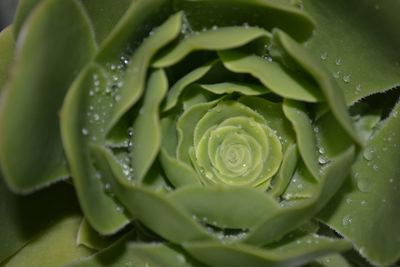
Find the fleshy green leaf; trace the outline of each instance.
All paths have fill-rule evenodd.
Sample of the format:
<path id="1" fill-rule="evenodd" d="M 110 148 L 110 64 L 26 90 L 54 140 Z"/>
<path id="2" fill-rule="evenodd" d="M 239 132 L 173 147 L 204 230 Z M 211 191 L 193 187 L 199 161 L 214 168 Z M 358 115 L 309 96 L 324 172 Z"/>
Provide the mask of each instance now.
<path id="1" fill-rule="evenodd" d="M 77 246 L 84 246 L 90 249 L 97 250 L 101 250 L 107 247 L 113 243 L 116 239 L 118 235 L 110 237 L 100 235 L 100 234 L 93 229 L 84 217 L 81 221 L 77 234 L 76 242 Z"/>
<path id="2" fill-rule="evenodd" d="M 120 202 L 125 206 L 127 210 L 142 222 L 149 228 L 164 238 L 173 242 L 195 241 L 209 239 L 209 235 L 180 207 L 176 205 L 160 193 L 154 192 L 148 189 L 130 184 L 123 175 L 121 167 L 116 164 L 113 155 L 104 148 L 96 146 L 92 149 L 99 166 L 106 175 L 104 176 L 105 182 L 110 188 Z M 115 179 L 112 178 L 114 175 Z"/>
<path id="3" fill-rule="evenodd" d="M 310 13 L 316 21 L 316 29 L 315 36 L 306 44 L 305 48 L 325 65 L 337 80 L 339 85 L 346 97 L 346 103 L 351 104 L 364 97 L 379 92 L 383 92 L 400 84 L 400 57 L 398 50 L 400 43 L 400 38 L 397 27 L 400 23 L 400 19 L 397 13 L 400 7 L 400 3 L 396 1 L 380 1 L 368 0 L 360 2 L 356 0 L 322 1 L 314 1 L 304 0 L 305 10 Z"/>
<path id="4" fill-rule="evenodd" d="M 333 252 L 339 252 L 347 250 L 351 247 L 347 241 L 341 240 L 337 240 L 316 236 L 306 236 L 301 238 L 280 246 L 274 249 L 268 249 L 258 248 L 243 244 L 236 244 L 230 245 L 213 242 L 195 243 L 190 243 L 184 246 L 190 254 L 199 260 L 213 267 L 222 266 L 226 266 L 239 267 L 246 266 L 263 267 L 267 266 L 274 267 L 299 266 L 309 262 L 318 257 L 329 254 Z"/>
<path id="5" fill-rule="evenodd" d="M 92 65 L 85 69 L 76 80 L 71 87 L 65 100 L 61 114 L 61 128 L 64 147 L 68 160 L 71 173 L 80 203 L 86 218 L 92 226 L 96 230 L 103 234 L 113 234 L 128 222 L 126 216 L 122 213 L 118 211 L 118 206 L 111 197 L 107 195 L 103 184 L 100 180 L 102 174 L 94 167 L 90 152 L 90 143 L 103 143 L 105 139 L 105 126 L 110 116 L 110 103 L 114 103 L 114 99 L 110 94 L 106 93 L 107 85 L 105 74 L 102 68 L 97 65 Z M 95 82 L 93 77 L 96 77 Z"/>
<path id="6" fill-rule="evenodd" d="M 396 262 L 400 256 L 400 232 L 398 226 L 400 222 L 400 218 L 397 208 L 400 201 L 399 197 L 400 183 L 400 170 L 397 165 L 400 160 L 400 122 L 399 117 L 400 107 L 398 103 L 390 116 L 383 124 L 376 134 L 369 140 L 363 153 L 358 158 L 353 167 L 353 177 L 354 185 L 349 181 L 338 196 L 332 201 L 332 205 L 326 207 L 320 217 L 341 234 L 352 241 L 360 253 L 370 261 L 376 264 L 387 266 Z"/>
<path id="7" fill-rule="evenodd" d="M 306 112 L 305 107 L 301 103 L 292 101 L 284 101 L 283 108 L 284 112 L 287 118 L 291 121 L 297 136 L 297 143 L 299 150 L 304 162 L 314 177 L 318 179 L 320 176 L 320 168 L 318 163 L 317 148 L 316 140 L 312 126 L 311 121 Z"/>
<path id="8" fill-rule="evenodd" d="M 92 254 L 92 251 L 84 247 L 78 247 L 76 243 L 76 233 L 78 230 L 81 219 L 82 218 L 78 216 L 66 218 L 56 224 L 39 236 L 32 240 L 15 255 L 6 262 L 6 267 L 18 267 L 22 266 L 41 267 L 47 267 L 62 266 L 66 264 Z"/>
<path id="9" fill-rule="evenodd" d="M 11 65 L 14 55 L 14 45 L 15 47 L 14 39 L 12 33 L 12 28 L 11 25 L 0 32 L 0 52 L 1 56 L 0 65 L 0 93 L 7 81 L 7 78 L 10 73 L 10 69 Z"/>
<path id="10" fill-rule="evenodd" d="M 94 50 L 94 41 L 91 37 L 88 21 L 81 7 L 74 0 L 64 1 L 43 1 L 30 16 L 24 27 L 24 37 L 18 40 L 15 63 L 13 67 L 13 75 L 4 93 L 0 114 L 0 126 L 2 134 L 0 138 L 0 153 L 3 173 L 8 184 L 14 191 L 28 192 L 68 176 L 59 130 L 58 112 L 67 89 L 77 73 L 93 54 Z M 54 31 L 54 28 L 65 29 L 61 31 Z M 45 35 L 46 42 L 42 43 Z"/>
<path id="11" fill-rule="evenodd" d="M 161 128 L 159 120 L 159 107 L 168 89 L 168 81 L 164 71 L 158 70 L 151 74 L 148 83 L 142 106 L 136 119 L 133 126 L 132 149 L 131 153 L 133 173 L 132 174 L 136 182 L 137 181 L 141 181 L 151 166 L 159 151 L 161 143 Z"/>
<path id="12" fill-rule="evenodd" d="M 203 77 L 215 66 L 216 63 L 217 62 L 213 61 L 190 72 L 177 81 L 169 90 L 168 94 L 166 98 L 166 102 L 164 107 L 164 111 L 167 111 L 174 107 L 178 101 L 178 99 L 182 92 L 191 84 L 195 82 Z"/>
<path id="13" fill-rule="evenodd" d="M 288 35 L 278 30 L 274 32 L 276 39 L 289 56 L 302 68 L 304 68 L 319 86 L 331 111 L 335 116 L 337 120 L 351 137 L 357 144 L 362 144 L 360 139 L 351 120 L 342 94 L 337 93 L 339 89 L 337 84 L 325 69 L 321 67 L 319 63 L 309 54 L 305 52 L 303 48 Z"/>
<path id="14" fill-rule="evenodd" d="M 87 258 L 76 263 L 68 265 L 68 267 L 100 267 L 105 266 L 118 267 L 122 266 L 127 267 L 131 267 L 142 266 L 149 267 L 153 266 L 172 267 L 180 266 L 185 267 L 199 267 L 203 266 L 178 249 L 170 244 L 158 243 L 150 244 L 131 242 L 123 242 L 119 241 L 119 242 L 95 255 Z"/>
<path id="15" fill-rule="evenodd" d="M 230 49 L 242 46 L 256 39 L 263 37 L 269 40 L 270 38 L 270 33 L 259 28 L 254 28 L 246 27 L 248 28 L 238 27 L 228 27 L 202 32 L 198 34 L 191 35 L 184 39 L 169 51 L 164 54 L 151 65 L 156 68 L 164 68 L 175 64 L 181 60 L 190 53 L 199 50 L 212 50 L 210 51 Z"/>
<path id="16" fill-rule="evenodd" d="M 280 96 L 291 99 L 312 102 L 316 102 L 321 99 L 321 93 L 310 83 L 294 76 L 294 73 L 290 73 L 280 64 L 273 61 L 269 61 L 255 55 L 248 55 L 243 53 L 232 51 L 221 51 L 219 55 L 225 67 L 231 71 L 238 73 L 248 73 L 260 80 L 261 83 L 268 89 Z"/>
<path id="17" fill-rule="evenodd" d="M 322 209 L 334 195 L 336 191 L 340 188 L 350 170 L 352 164 L 355 156 L 354 146 L 350 148 L 335 158 L 331 164 L 327 166 L 321 178 L 320 184 L 313 189 L 313 194 L 311 198 L 293 204 L 287 203 L 282 203 L 283 207 L 276 215 L 263 222 L 253 231 L 246 237 L 245 242 L 253 244 L 265 244 L 278 239 L 291 230 L 294 229 L 302 224 L 314 214 Z"/>

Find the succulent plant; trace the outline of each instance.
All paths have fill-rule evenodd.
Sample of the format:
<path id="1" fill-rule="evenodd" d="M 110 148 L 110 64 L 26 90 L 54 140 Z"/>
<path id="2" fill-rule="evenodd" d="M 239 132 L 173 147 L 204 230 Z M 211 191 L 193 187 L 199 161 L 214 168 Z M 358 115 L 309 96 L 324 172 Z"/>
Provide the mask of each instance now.
<path id="1" fill-rule="evenodd" d="M 396 13 L 398 2 L 348 1 L 207 0 L 125 0 L 121 1 L 89 0 L 21 0 L 14 23 L 0 33 L 0 81 L 1 95 L 0 118 L 0 201 L 0 266 L 275 266 L 391 266 L 400 258 L 400 216 L 396 209 L 399 203 L 400 169 L 397 165 L 400 159 L 399 92 L 400 56 L 397 49 L 400 42 L 395 26 L 399 19 Z"/>

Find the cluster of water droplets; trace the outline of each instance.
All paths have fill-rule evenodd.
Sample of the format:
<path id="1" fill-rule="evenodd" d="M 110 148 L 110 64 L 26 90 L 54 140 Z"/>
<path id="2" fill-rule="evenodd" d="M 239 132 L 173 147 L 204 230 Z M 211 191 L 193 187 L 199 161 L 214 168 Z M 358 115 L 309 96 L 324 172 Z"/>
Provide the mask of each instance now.
<path id="1" fill-rule="evenodd" d="M 123 85 L 123 79 L 127 65 L 129 64 L 129 57 L 124 53 L 120 58 L 118 63 L 110 63 L 106 64 L 106 77 L 102 76 L 98 73 L 93 73 L 91 79 L 91 85 L 87 90 L 89 101 L 88 107 L 86 113 L 87 118 L 86 123 L 81 129 L 81 133 L 89 138 L 93 142 L 101 141 L 104 137 L 108 121 L 116 102 L 120 101 L 121 97 L 119 94 L 119 90 Z"/>
<path id="2" fill-rule="evenodd" d="M 337 57 L 332 59 L 337 70 L 333 72 L 333 77 L 337 80 L 344 82 L 346 84 L 351 84 L 352 82 L 352 75 L 343 71 L 342 68 L 344 65 L 344 61 L 341 57 Z M 363 92 L 363 87 L 361 84 L 357 84 L 353 87 L 344 87 L 349 89 L 353 89 L 353 94 L 358 95 Z M 323 61 L 328 61 L 330 58 L 328 52 L 325 51 L 320 54 L 320 59 Z"/>
<path id="3" fill-rule="evenodd" d="M 313 129 L 316 139 L 318 158 L 318 162 L 320 165 L 321 167 L 320 169 L 321 173 L 324 169 L 323 167 L 330 162 L 330 161 L 327 155 L 326 154 L 326 150 L 322 144 L 321 138 L 320 135 L 321 129 L 317 126 L 316 125 Z"/>

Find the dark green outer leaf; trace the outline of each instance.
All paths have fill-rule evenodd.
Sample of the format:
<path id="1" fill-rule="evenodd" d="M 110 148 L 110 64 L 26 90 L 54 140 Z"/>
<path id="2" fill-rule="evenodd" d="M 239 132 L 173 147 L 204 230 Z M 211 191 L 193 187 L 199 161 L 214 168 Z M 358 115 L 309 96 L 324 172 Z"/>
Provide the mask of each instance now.
<path id="1" fill-rule="evenodd" d="M 0 62 L 0 93 L 6 82 L 7 77 L 10 71 L 10 68 L 14 54 L 14 41 L 12 33 L 12 27 L 10 26 L 1 31 L 0 34 L 0 53 L 1 57 Z"/>
<path id="2" fill-rule="evenodd" d="M 19 0 L 19 1 L 14 21 L 13 32 L 14 35 L 14 39 L 17 39 L 23 25 L 28 18 L 31 13 L 34 9 L 40 2 L 44 2 L 44 0 Z"/>
<path id="3" fill-rule="evenodd" d="M 128 9 L 131 3 L 138 0 L 120 0 L 116 1 L 102 0 L 81 0 L 84 7 L 90 18 L 96 40 L 98 44 L 101 44 L 102 42 L 114 28 L 127 9 Z"/>
<path id="4" fill-rule="evenodd" d="M 62 266 L 66 264 L 92 254 L 91 250 L 81 246 L 79 248 L 76 244 L 76 234 L 81 220 L 81 216 L 71 216 L 62 219 L 39 236 L 32 240 L 15 255 L 7 261 L 5 266 L 10 267 L 19 267 L 23 266 L 36 267 L 47 267 Z"/>
<path id="5" fill-rule="evenodd" d="M 74 215 L 79 214 L 79 206 L 74 193 L 72 186 L 65 183 L 61 183 L 52 187 L 50 190 L 46 189 L 38 193 L 33 194 L 29 196 L 18 196 L 8 191 L 6 186 L 2 177 L 0 177 L 0 235 L 1 239 L 0 246 L 0 264 L 6 259 L 23 247 L 30 241 L 62 218 Z"/>
<path id="6" fill-rule="evenodd" d="M 251 26 L 257 26 L 271 31 L 273 27 L 282 29 L 300 41 L 307 39 L 310 35 L 314 27 L 312 19 L 309 15 L 290 3 L 286 0 L 283 1 L 269 0 L 182 0 L 176 2 L 176 8 L 185 10 L 187 14 L 187 18 L 193 30 L 200 31 L 203 27 L 210 28 L 214 25 L 223 26 L 230 26 L 234 25 L 247 24 Z M 205 15 L 204 10 L 207 10 Z"/>
<path id="7" fill-rule="evenodd" d="M 368 142 L 363 155 L 359 155 L 358 159 L 353 167 L 354 186 L 349 181 L 329 206 L 325 208 L 320 216 L 329 225 L 354 243 L 359 252 L 370 261 L 378 265 L 387 266 L 396 262 L 400 256 L 400 214 L 397 207 L 400 202 L 400 169 L 398 165 L 400 161 L 400 122 L 399 118 L 400 104 L 397 104 L 390 117 L 373 137 Z"/>
<path id="8" fill-rule="evenodd" d="M 24 34 L 18 41 L 18 47 L 12 76 L 9 85 L 6 89 L 0 113 L 0 153 L 2 169 L 8 184 L 14 191 L 29 192 L 65 177 L 68 175 L 59 132 L 58 112 L 67 89 L 78 71 L 90 58 L 94 51 L 95 44 L 90 31 L 88 19 L 80 6 L 72 0 L 64 1 L 45 1 L 38 6 L 29 18 L 23 29 Z M 63 29 L 54 32 L 54 28 Z M 46 42 L 43 42 L 43 36 L 46 36 Z"/>
<path id="9" fill-rule="evenodd" d="M 400 2 L 393 0 L 384 1 L 366 0 L 362 1 L 356 0 L 339 0 L 335 1 L 325 0 L 316 1 L 304 0 L 305 9 L 315 18 L 317 24 L 315 35 L 305 47 L 312 54 L 323 63 L 338 80 L 339 85 L 345 95 L 347 104 L 351 104 L 366 96 L 379 92 L 383 92 L 400 84 L 400 55 L 398 51 L 400 44 L 400 36 L 398 32 L 398 27 L 400 20 L 398 13 L 400 9 Z"/>

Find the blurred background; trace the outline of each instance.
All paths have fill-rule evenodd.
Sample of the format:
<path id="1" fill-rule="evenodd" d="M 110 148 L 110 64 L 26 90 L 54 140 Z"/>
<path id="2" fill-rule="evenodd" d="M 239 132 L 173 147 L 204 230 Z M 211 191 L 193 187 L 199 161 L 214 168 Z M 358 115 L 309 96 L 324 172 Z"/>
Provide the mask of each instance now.
<path id="1" fill-rule="evenodd" d="M 11 23 L 13 19 L 18 0 L 0 0 L 0 31 Z"/>

